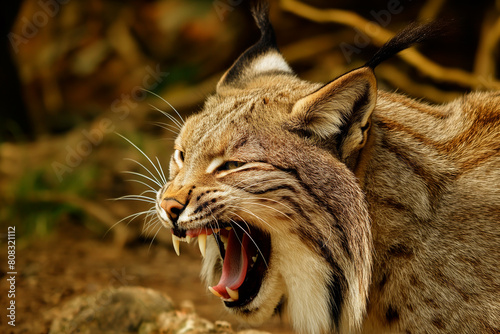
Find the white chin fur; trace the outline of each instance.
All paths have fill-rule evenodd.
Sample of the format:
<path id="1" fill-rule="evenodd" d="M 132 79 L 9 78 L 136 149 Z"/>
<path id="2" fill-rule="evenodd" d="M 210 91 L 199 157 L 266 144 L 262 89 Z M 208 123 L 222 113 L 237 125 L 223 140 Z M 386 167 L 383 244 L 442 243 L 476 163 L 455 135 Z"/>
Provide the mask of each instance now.
<path id="1" fill-rule="evenodd" d="M 255 326 L 261 324 L 272 316 L 283 297 L 286 302 L 285 306 L 294 328 L 300 333 L 323 333 L 330 329 L 330 313 L 328 295 L 326 288 L 329 270 L 328 265 L 299 240 L 292 240 L 289 235 L 285 241 L 278 237 L 270 236 L 273 241 L 270 265 L 258 294 L 253 301 L 243 309 L 226 308 L 232 313 L 238 316 L 244 321 Z M 220 274 L 213 269 L 218 267 L 219 256 L 217 247 L 212 237 L 207 244 L 207 254 L 203 262 L 202 277 L 210 285 L 217 284 Z"/>
<path id="2" fill-rule="evenodd" d="M 284 289 L 285 284 L 281 276 L 274 266 L 270 265 L 259 292 L 257 296 L 248 304 L 241 308 L 226 308 L 229 312 L 238 316 L 242 320 L 251 325 L 256 326 L 260 325 L 267 320 L 273 315 L 283 296 L 286 292 Z M 220 277 L 220 273 L 216 272 L 215 268 L 220 267 L 217 263 L 219 261 L 219 251 L 213 238 L 207 238 L 207 252 L 203 262 L 201 275 L 204 281 L 210 285 L 216 285 Z M 275 255 L 271 254 L 270 263 L 276 262 Z"/>
<path id="3" fill-rule="evenodd" d="M 328 274 L 330 269 L 324 260 L 312 251 L 298 239 L 294 240 L 289 236 L 284 240 L 276 239 L 273 246 L 281 260 L 278 263 L 278 270 L 285 279 L 287 294 L 287 312 L 294 328 L 300 333 L 324 333 L 330 329 L 330 319 L 329 294 L 326 287 L 326 283 L 329 278 Z"/>

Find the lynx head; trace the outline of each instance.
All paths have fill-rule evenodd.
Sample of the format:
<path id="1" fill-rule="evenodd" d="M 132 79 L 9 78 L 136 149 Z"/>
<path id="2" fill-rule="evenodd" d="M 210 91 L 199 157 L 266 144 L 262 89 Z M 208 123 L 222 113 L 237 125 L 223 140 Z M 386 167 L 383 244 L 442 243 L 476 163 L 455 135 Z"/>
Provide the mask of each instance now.
<path id="1" fill-rule="evenodd" d="M 215 94 L 208 98 L 202 111 L 188 118 L 175 142 L 175 150 L 170 163 L 170 180 L 158 191 L 156 207 L 159 218 L 166 227 L 172 230 L 174 246 L 178 252 L 180 242 L 196 238 L 204 255 L 202 274 L 212 293 L 221 298 L 227 309 L 251 324 L 259 324 L 276 312 L 287 311 L 294 327 L 301 332 L 318 333 L 356 329 L 365 313 L 372 258 L 372 240 L 369 217 L 363 194 L 353 173 L 360 150 L 364 146 L 370 126 L 370 116 L 376 101 L 376 82 L 371 65 L 355 70 L 325 85 L 306 82 L 296 77 L 277 49 L 273 30 L 268 19 L 267 5 L 256 3 L 253 13 L 262 35 L 259 41 L 245 52 L 221 78 Z M 383 53 L 372 65 L 384 58 Z"/>

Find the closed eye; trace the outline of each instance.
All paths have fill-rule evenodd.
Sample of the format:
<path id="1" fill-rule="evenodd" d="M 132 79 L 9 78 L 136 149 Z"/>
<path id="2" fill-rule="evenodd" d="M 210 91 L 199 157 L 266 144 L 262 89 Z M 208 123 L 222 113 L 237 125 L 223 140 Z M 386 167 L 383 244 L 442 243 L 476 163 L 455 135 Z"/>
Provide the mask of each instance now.
<path id="1" fill-rule="evenodd" d="M 241 167 L 246 164 L 244 163 L 246 162 L 234 161 L 227 161 L 218 168 L 218 171 L 227 171 L 236 169 Z"/>
<path id="2" fill-rule="evenodd" d="M 181 151 L 176 149 L 174 153 L 174 160 L 180 169 L 181 168 L 183 167 L 184 157 L 184 152 Z"/>
<path id="3" fill-rule="evenodd" d="M 234 170 L 239 168 L 246 164 L 245 162 L 237 161 L 225 161 L 223 157 L 218 157 L 214 159 L 213 159 L 209 165 L 206 170 L 206 173 L 209 174 L 216 172 L 216 173 L 220 173 Z"/>

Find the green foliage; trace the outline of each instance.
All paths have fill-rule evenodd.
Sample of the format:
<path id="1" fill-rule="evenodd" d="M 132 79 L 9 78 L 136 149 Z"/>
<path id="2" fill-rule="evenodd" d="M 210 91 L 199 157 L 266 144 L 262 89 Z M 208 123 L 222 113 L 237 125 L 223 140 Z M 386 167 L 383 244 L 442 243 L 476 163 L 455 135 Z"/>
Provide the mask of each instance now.
<path id="1" fill-rule="evenodd" d="M 68 175 L 63 182 L 59 182 L 50 168 L 32 170 L 27 173 L 19 180 L 11 184 L 9 194 L 1 201 L 6 203 L 0 210 L 0 220 L 5 222 L 10 226 L 15 225 L 19 236 L 23 237 L 36 236 L 44 236 L 48 234 L 64 219 L 70 217 L 74 220 L 83 220 L 84 214 L 80 209 L 64 201 L 65 194 L 82 197 L 90 197 L 93 192 L 92 182 L 97 178 L 98 170 L 95 166 L 81 166 L 80 171 Z"/>

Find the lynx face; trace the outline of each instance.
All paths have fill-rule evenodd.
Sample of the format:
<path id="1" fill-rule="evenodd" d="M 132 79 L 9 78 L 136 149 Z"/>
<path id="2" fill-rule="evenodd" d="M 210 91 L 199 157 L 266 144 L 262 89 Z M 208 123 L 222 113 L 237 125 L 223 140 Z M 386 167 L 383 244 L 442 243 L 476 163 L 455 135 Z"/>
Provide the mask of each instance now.
<path id="1" fill-rule="evenodd" d="M 204 258 L 202 274 L 213 294 L 221 298 L 228 309 L 249 323 L 259 324 L 276 312 L 286 309 L 293 319 L 293 326 L 301 332 L 317 333 L 352 330 L 359 327 L 365 313 L 372 266 L 372 241 L 369 216 L 363 192 L 350 168 L 365 141 L 370 124 L 369 117 L 376 100 L 376 81 L 371 68 L 365 67 L 352 72 L 326 85 L 308 83 L 297 78 L 277 50 L 273 31 L 268 19 L 266 5 L 258 2 L 254 9 L 254 16 L 262 34 L 260 41 L 242 55 L 218 82 L 216 94 L 207 100 L 202 112 L 189 118 L 183 126 L 175 143 L 175 152 L 171 160 L 170 181 L 157 193 L 156 209 L 162 223 L 172 231 L 174 247 L 178 253 L 179 243 L 196 237 Z"/>
<path id="2" fill-rule="evenodd" d="M 366 65 L 323 85 L 299 80 L 278 52 L 265 5 L 258 2 L 253 13 L 262 35 L 260 41 L 241 55 L 218 83 L 216 93 L 206 101 L 203 111 L 187 119 L 176 140 L 170 167 L 170 180 L 156 193 L 156 213 L 166 228 L 171 229 L 174 248 L 179 254 L 179 242 L 196 238 L 204 255 L 202 274 L 211 292 L 222 300 L 227 309 L 252 324 L 258 324 L 281 310 L 287 311 L 295 329 L 302 333 L 481 333 L 496 333 L 500 322 L 499 269 L 500 253 L 498 163 L 500 123 L 498 93 L 472 94 L 444 106 L 430 106 L 396 94 L 378 92 L 373 69 L 383 60 L 429 35 L 431 25 L 412 27 L 402 31 L 378 51 Z"/>
<path id="3" fill-rule="evenodd" d="M 363 196 L 350 171 L 316 142 L 291 130 L 291 109 L 297 100 L 317 88 L 285 73 L 278 76 L 261 76 L 258 81 L 247 86 L 243 97 L 239 91 L 222 91 L 208 100 L 203 112 L 188 119 L 175 143 L 175 152 L 171 160 L 170 181 L 157 194 L 157 211 L 164 225 L 172 230 L 176 249 L 179 240 L 186 241 L 197 237 L 204 258 L 203 273 L 211 292 L 222 299 L 227 308 L 251 323 L 257 324 L 268 318 L 281 306 L 299 311 L 304 319 L 297 319 L 305 329 L 311 323 L 319 330 L 339 326 L 344 304 L 359 304 L 363 310 L 369 274 L 370 244 L 369 222 Z M 354 258 L 362 265 L 353 265 Z"/>

